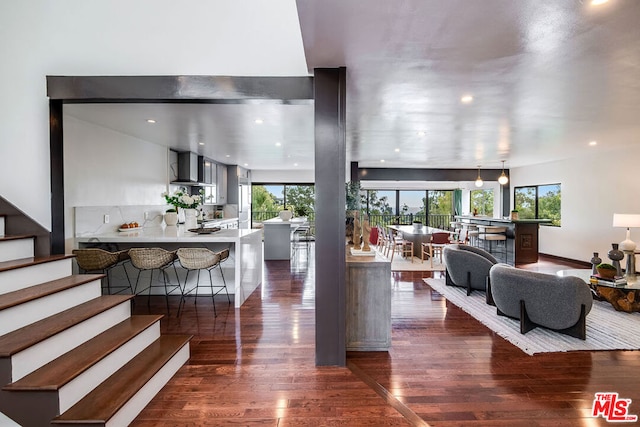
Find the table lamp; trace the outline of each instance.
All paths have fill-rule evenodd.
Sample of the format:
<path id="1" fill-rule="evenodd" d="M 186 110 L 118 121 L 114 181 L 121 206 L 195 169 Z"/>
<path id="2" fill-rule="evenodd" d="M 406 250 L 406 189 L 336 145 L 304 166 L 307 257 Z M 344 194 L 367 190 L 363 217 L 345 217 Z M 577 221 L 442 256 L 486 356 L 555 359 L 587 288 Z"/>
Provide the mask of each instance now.
<path id="1" fill-rule="evenodd" d="M 635 280 L 635 255 L 636 243 L 631 240 L 630 235 L 630 228 L 635 228 L 640 227 L 640 214 L 614 214 L 613 219 L 613 227 L 625 227 L 627 230 L 625 241 L 620 242 L 619 249 L 627 254 L 627 262 L 625 276 L 626 278 Z"/>

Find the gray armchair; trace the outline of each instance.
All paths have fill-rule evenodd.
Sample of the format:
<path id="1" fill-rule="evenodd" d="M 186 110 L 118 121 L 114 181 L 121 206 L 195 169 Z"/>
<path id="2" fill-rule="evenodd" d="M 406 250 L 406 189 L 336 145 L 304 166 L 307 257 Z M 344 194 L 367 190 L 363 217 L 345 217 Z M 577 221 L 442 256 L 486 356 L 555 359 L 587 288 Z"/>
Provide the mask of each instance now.
<path id="1" fill-rule="evenodd" d="M 445 246 L 443 253 L 444 261 L 446 268 L 445 272 L 446 276 L 445 280 L 447 285 L 459 286 L 467 288 L 467 295 L 471 295 L 472 289 L 486 291 L 489 276 L 489 269 L 498 262 L 495 257 L 482 249 L 467 245 L 460 245 L 454 244 Z M 487 293 L 487 303 L 492 304 L 490 293 Z"/>
<path id="2" fill-rule="evenodd" d="M 577 277 L 561 277 L 554 275 L 518 269 L 504 264 L 497 264 L 490 269 L 490 290 L 497 308 L 498 315 L 505 315 L 520 320 L 520 329 L 522 334 L 540 326 L 582 339 L 586 339 L 586 316 L 592 308 L 592 295 L 589 286 Z"/>

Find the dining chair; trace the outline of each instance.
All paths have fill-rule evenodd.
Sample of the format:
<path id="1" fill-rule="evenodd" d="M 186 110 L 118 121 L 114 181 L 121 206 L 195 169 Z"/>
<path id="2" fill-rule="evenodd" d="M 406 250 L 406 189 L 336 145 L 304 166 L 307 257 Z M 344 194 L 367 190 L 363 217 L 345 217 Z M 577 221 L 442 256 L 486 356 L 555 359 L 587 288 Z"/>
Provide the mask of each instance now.
<path id="1" fill-rule="evenodd" d="M 431 261 L 431 265 L 433 268 L 433 258 L 437 255 L 442 264 L 442 253 L 443 249 L 446 245 L 451 244 L 449 239 L 450 235 L 448 232 L 436 232 L 431 235 L 431 239 L 429 243 L 430 249 Z"/>

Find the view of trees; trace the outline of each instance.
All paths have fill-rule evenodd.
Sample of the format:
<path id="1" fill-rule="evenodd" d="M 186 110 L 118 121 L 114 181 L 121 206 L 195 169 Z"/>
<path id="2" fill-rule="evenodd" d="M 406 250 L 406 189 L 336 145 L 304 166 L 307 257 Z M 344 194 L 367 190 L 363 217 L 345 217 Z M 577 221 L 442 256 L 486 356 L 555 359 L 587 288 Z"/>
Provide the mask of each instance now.
<path id="1" fill-rule="evenodd" d="M 293 211 L 295 216 L 312 216 L 315 210 L 315 187 L 312 185 L 282 185 L 284 200 L 272 193 L 263 185 L 252 185 L 252 211 L 255 213 L 277 213 L 285 208 Z M 264 220 L 269 218 L 260 218 Z M 270 217 L 276 216 L 272 214 Z"/>
<path id="2" fill-rule="evenodd" d="M 492 216 L 494 208 L 494 192 L 491 190 L 470 190 L 470 208 L 471 212 L 477 211 L 478 215 L 487 215 Z"/>
<path id="3" fill-rule="evenodd" d="M 449 190 L 429 190 L 428 193 L 428 199 L 429 215 L 453 215 L 453 191 Z"/>
<path id="4" fill-rule="evenodd" d="M 295 216 L 309 216 L 313 214 L 315 210 L 315 187 L 312 185 L 285 185 L 285 201 L 287 208 L 293 211 Z"/>
<path id="5" fill-rule="evenodd" d="M 560 184 L 556 184 L 552 185 L 540 186 L 538 192 L 538 214 L 539 218 L 546 218 L 552 220 L 552 225 L 559 226 L 561 225 L 561 189 Z"/>
<path id="6" fill-rule="evenodd" d="M 395 206 L 391 206 L 387 196 L 383 196 L 379 197 L 377 190 L 367 190 L 368 199 L 369 215 L 389 215 L 394 214 Z M 367 206 L 366 201 L 363 206 Z"/>
<path id="7" fill-rule="evenodd" d="M 552 225 L 561 226 L 561 188 L 560 184 L 553 184 L 551 185 L 520 187 L 515 189 L 515 208 L 519 213 L 520 219 L 530 219 L 539 218 L 552 220 Z"/>
<path id="8" fill-rule="evenodd" d="M 252 185 L 252 210 L 255 212 L 279 212 L 284 207 L 278 203 L 275 196 L 271 193 L 262 185 Z"/>

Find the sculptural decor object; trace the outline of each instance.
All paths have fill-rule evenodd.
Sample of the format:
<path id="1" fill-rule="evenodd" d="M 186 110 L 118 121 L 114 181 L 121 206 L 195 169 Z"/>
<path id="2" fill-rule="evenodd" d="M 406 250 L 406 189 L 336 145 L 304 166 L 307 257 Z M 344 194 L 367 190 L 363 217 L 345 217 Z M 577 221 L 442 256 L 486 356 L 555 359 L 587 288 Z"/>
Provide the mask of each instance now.
<path id="1" fill-rule="evenodd" d="M 599 256 L 598 252 L 594 252 L 593 255 L 592 260 L 591 258 L 590 262 L 592 265 L 592 273 L 593 275 L 597 274 L 596 266 L 602 262 L 601 258 L 599 258 Z"/>
<path id="2" fill-rule="evenodd" d="M 608 254 L 609 259 L 612 261 L 612 265 L 616 268 L 616 276 L 622 276 L 622 271 L 621 267 L 620 262 L 624 257 L 624 253 L 618 249 L 619 243 L 612 243 L 612 250 L 609 251 Z"/>
<path id="3" fill-rule="evenodd" d="M 363 245 L 362 250 L 363 252 L 367 252 L 371 251 L 370 246 L 370 239 L 371 229 L 368 217 L 368 215 L 364 214 L 363 216 L 362 223 L 361 228 L 362 226 L 362 237 Z"/>

